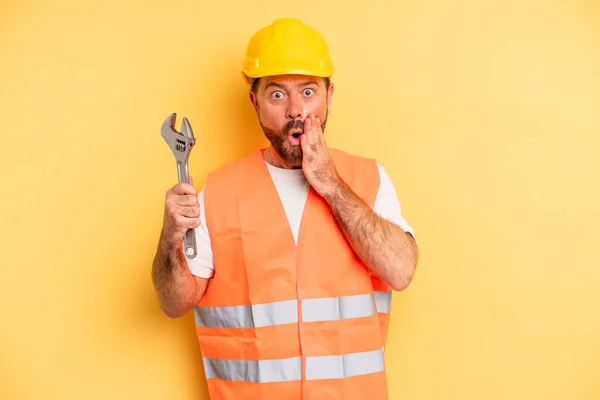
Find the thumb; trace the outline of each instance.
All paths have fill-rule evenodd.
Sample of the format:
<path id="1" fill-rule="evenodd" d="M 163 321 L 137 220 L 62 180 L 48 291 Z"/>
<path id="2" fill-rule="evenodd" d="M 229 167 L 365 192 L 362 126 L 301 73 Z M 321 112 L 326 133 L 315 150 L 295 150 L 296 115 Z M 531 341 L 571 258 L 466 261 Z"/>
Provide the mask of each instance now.
<path id="1" fill-rule="evenodd" d="M 191 175 L 188 176 L 189 184 L 191 184 L 193 187 L 193 179 Z"/>
<path id="2" fill-rule="evenodd" d="M 307 152 L 309 151 L 308 146 L 308 139 L 306 134 L 304 132 L 301 136 L 300 134 L 300 144 L 303 152 Z"/>

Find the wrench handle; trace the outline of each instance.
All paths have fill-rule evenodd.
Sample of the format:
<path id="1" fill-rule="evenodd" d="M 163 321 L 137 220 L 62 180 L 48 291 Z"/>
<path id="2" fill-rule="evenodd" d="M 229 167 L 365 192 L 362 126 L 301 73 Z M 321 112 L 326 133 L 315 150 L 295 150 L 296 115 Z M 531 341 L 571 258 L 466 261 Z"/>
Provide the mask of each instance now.
<path id="1" fill-rule="evenodd" d="M 195 229 L 189 228 L 184 237 L 184 253 L 187 258 L 191 259 L 195 258 L 197 253 L 197 249 L 195 233 Z M 187 161 L 183 162 L 179 161 L 177 162 L 178 178 L 180 183 L 182 182 L 189 183 L 188 166 Z"/>
<path id="2" fill-rule="evenodd" d="M 184 240 L 184 250 L 186 257 L 192 259 L 196 257 L 197 250 L 195 233 L 194 229 L 188 229 L 188 230 L 185 235 Z"/>
<path id="3" fill-rule="evenodd" d="M 187 161 L 177 161 L 177 165 L 178 177 L 180 183 L 182 182 L 189 183 L 188 168 L 188 166 Z"/>

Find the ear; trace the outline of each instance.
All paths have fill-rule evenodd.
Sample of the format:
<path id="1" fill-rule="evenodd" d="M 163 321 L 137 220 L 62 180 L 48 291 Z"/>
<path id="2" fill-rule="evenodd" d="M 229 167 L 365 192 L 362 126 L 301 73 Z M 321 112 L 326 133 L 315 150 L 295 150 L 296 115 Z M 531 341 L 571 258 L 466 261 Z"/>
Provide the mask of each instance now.
<path id="1" fill-rule="evenodd" d="M 329 113 L 331 110 L 331 105 L 332 99 L 334 92 L 334 84 L 335 83 L 331 82 L 328 90 L 327 103 L 327 112 Z"/>
<path id="2" fill-rule="evenodd" d="M 258 100 L 255 94 L 250 90 L 249 93 L 249 97 L 252 104 L 255 110 L 255 112 L 258 118 L 258 113 L 259 109 Z"/>

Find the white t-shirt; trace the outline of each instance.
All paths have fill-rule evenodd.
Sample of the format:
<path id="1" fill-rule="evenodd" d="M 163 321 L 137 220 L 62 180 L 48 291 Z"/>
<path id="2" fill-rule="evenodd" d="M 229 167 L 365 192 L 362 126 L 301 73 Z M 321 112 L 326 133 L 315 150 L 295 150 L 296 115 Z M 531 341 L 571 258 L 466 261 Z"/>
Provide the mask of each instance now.
<path id="1" fill-rule="evenodd" d="M 282 203 L 296 243 L 301 219 L 309 190 L 309 184 L 301 169 L 286 169 L 278 168 L 266 163 Z M 197 247 L 197 254 L 195 258 L 191 259 L 186 258 L 189 269 L 193 275 L 204 278 L 209 278 L 213 276 L 214 270 L 213 257 L 209 233 L 206 222 L 204 195 L 204 188 L 197 194 L 200 206 L 201 225 L 195 231 Z M 397 225 L 414 237 L 414 232 L 401 213 L 401 207 L 393 184 L 382 166 L 378 165 L 380 177 L 380 183 L 373 210 L 381 217 Z"/>

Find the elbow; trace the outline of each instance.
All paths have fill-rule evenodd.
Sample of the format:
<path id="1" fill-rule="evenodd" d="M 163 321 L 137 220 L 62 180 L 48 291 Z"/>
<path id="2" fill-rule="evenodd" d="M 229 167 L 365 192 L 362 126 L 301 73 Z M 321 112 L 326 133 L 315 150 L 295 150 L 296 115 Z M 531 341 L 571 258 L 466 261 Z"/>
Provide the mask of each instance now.
<path id="1" fill-rule="evenodd" d="M 388 283 L 392 290 L 396 291 L 400 291 L 404 290 L 409 286 L 413 279 L 416 267 L 416 262 L 413 262 L 408 265 L 400 269 L 400 273 L 396 274 Z"/>
<path id="2" fill-rule="evenodd" d="M 172 308 L 162 307 L 161 308 L 162 310 L 165 315 L 169 318 L 174 319 L 182 317 L 185 314 L 180 310 Z"/>
<path id="3" fill-rule="evenodd" d="M 412 244 L 413 242 L 412 250 L 404 259 L 400 261 L 400 267 L 398 271 L 388 284 L 395 291 L 400 291 L 404 290 L 409 286 L 413 279 L 418 261 L 418 251 L 415 244 L 413 239 Z"/>
<path id="4" fill-rule="evenodd" d="M 193 309 L 196 304 L 192 298 L 178 298 L 174 299 L 160 298 L 160 307 L 163 313 L 169 318 L 174 319 L 182 317 L 186 315 L 189 311 Z"/>
<path id="5" fill-rule="evenodd" d="M 188 313 L 191 309 L 193 307 L 181 307 L 183 306 L 175 307 L 169 307 L 165 305 L 161 304 L 161 309 L 164 314 L 168 317 L 172 319 L 174 319 L 182 317 Z"/>
<path id="6" fill-rule="evenodd" d="M 392 290 L 397 291 L 401 291 L 406 289 L 410 284 L 412 280 L 412 276 L 410 277 L 404 277 L 392 280 L 389 284 Z"/>
<path id="7" fill-rule="evenodd" d="M 418 251 L 413 238 L 409 244 L 401 245 L 398 249 L 388 251 L 390 254 L 382 263 L 390 265 L 386 268 L 382 265 L 380 269 L 382 270 L 380 277 L 388 286 L 392 291 L 400 291 L 404 290 L 409 286 L 413 279 L 416 268 L 418 257 Z M 410 234 L 406 233 L 407 238 L 412 238 Z"/>
<path id="8" fill-rule="evenodd" d="M 171 293 L 166 294 L 164 293 L 159 293 L 159 304 L 162 311 L 168 318 L 174 319 L 182 317 L 192 310 L 199 303 L 200 297 L 196 294 L 199 292 L 195 291 L 194 292 L 182 295 L 178 295 Z"/>

